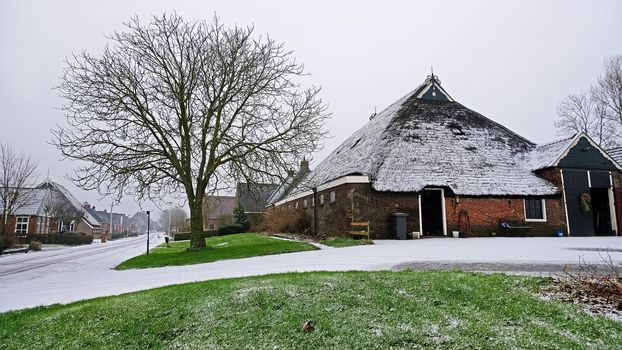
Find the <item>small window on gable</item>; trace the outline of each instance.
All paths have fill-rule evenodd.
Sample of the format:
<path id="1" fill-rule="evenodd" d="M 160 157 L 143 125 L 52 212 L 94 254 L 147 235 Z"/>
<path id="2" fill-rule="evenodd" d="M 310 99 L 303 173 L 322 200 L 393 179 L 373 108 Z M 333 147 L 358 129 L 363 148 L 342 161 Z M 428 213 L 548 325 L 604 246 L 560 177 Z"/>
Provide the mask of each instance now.
<path id="1" fill-rule="evenodd" d="M 357 139 L 355 143 L 350 147 L 351 149 L 355 147 L 360 141 L 362 139 L 358 138 L 360 139 Z"/>
<path id="2" fill-rule="evenodd" d="M 545 199 L 525 199 L 524 201 L 525 217 L 525 221 L 540 221 L 544 222 L 548 220 L 546 220 L 546 214 Z"/>
<path id="3" fill-rule="evenodd" d="M 336 201 L 336 196 L 335 191 L 331 191 L 330 194 L 330 202 L 333 203 Z"/>
<path id="4" fill-rule="evenodd" d="M 461 126 L 457 124 L 449 124 L 448 127 L 453 134 L 456 135 L 465 135 L 465 134 Z"/>

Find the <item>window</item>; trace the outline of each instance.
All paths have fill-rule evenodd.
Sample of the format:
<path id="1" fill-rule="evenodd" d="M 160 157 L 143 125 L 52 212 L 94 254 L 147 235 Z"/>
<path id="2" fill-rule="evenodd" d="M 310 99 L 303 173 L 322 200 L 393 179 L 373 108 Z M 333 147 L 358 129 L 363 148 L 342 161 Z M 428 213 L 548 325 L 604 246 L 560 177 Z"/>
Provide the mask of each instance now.
<path id="1" fill-rule="evenodd" d="M 545 203 L 544 199 L 524 199 L 525 219 L 527 221 L 546 221 L 546 212 Z"/>
<path id="2" fill-rule="evenodd" d="M 335 191 L 331 191 L 330 194 L 330 202 L 333 203 L 336 201 L 336 196 Z"/>
<path id="3" fill-rule="evenodd" d="M 214 224 L 209 224 L 208 227 L 209 230 L 214 230 L 215 228 Z"/>
<path id="4" fill-rule="evenodd" d="M 324 194 L 320 195 L 319 200 L 319 204 L 322 205 L 324 204 L 324 195 L 322 195 Z"/>
<path id="5" fill-rule="evenodd" d="M 15 233 L 16 235 L 25 236 L 28 232 L 28 225 L 29 217 L 25 216 L 19 216 L 16 218 Z"/>
<path id="6" fill-rule="evenodd" d="M 311 202 L 311 206 L 314 207 L 315 205 L 315 197 L 312 197 Z"/>
<path id="7" fill-rule="evenodd" d="M 303 208 L 307 208 L 308 204 L 308 203 L 307 199 L 304 199 L 303 202 Z"/>
<path id="8" fill-rule="evenodd" d="M 298 209 L 299 205 L 299 203 L 297 202 L 295 202 L 295 209 Z"/>

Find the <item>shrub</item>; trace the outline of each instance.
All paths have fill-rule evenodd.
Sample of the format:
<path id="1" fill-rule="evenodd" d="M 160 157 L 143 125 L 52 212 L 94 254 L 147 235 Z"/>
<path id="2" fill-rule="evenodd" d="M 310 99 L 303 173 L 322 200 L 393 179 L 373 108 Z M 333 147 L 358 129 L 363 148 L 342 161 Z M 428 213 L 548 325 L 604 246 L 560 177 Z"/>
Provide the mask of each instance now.
<path id="1" fill-rule="evenodd" d="M 246 231 L 246 227 L 244 225 L 240 224 L 231 224 L 229 225 L 224 225 L 219 227 L 218 230 L 218 235 L 220 236 L 244 232 Z"/>
<path id="2" fill-rule="evenodd" d="M 31 241 L 29 244 L 29 250 L 38 251 L 40 251 L 42 248 L 42 243 L 38 241 Z"/>
<path id="3" fill-rule="evenodd" d="M 118 232 L 116 233 L 112 233 L 112 239 L 126 238 L 128 237 L 128 233 L 126 232 Z"/>
<path id="4" fill-rule="evenodd" d="M 79 232 L 63 232 L 65 233 L 45 234 L 39 234 L 29 235 L 27 239 L 31 242 L 34 241 L 38 241 L 44 244 L 55 244 L 76 245 L 91 244 L 93 240 L 93 236 L 92 235 Z"/>
<path id="5" fill-rule="evenodd" d="M 309 216 L 304 210 L 283 210 L 275 208 L 270 208 L 264 215 L 263 224 L 267 231 L 274 233 L 297 233 L 306 234 L 310 232 L 311 226 L 311 221 Z"/>
<path id="6" fill-rule="evenodd" d="M 190 238 L 190 232 L 179 232 L 173 234 L 173 240 L 176 241 L 189 240 Z M 203 232 L 203 238 L 215 236 L 219 235 L 218 234 L 218 230 L 206 230 L 204 231 Z"/>

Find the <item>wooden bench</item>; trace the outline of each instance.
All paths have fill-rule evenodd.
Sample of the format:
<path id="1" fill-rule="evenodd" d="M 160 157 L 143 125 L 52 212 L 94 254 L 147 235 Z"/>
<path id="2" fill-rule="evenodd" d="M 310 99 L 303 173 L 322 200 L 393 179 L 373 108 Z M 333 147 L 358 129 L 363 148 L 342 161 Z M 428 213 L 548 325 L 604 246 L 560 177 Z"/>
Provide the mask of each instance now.
<path id="1" fill-rule="evenodd" d="M 523 236 L 531 230 L 531 226 L 528 226 L 525 222 L 520 220 L 506 219 L 499 219 L 499 223 L 501 232 L 506 234 L 508 236 L 518 235 Z"/>
<path id="2" fill-rule="evenodd" d="M 350 223 L 350 235 L 355 236 L 362 236 L 367 238 L 368 240 L 370 237 L 369 223 L 368 221 L 366 222 L 354 222 Z"/>

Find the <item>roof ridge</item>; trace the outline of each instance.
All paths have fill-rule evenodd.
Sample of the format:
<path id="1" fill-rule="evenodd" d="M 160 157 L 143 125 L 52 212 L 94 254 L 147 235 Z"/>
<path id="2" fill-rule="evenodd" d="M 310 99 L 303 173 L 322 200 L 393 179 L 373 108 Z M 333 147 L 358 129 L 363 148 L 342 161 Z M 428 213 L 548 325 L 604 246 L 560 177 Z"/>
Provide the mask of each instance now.
<path id="1" fill-rule="evenodd" d="M 548 142 L 540 144 L 537 144 L 537 148 L 548 146 L 555 144 L 573 139 L 578 135 L 576 134 L 571 135 L 573 136 L 563 138 L 561 139 L 555 140 Z"/>

